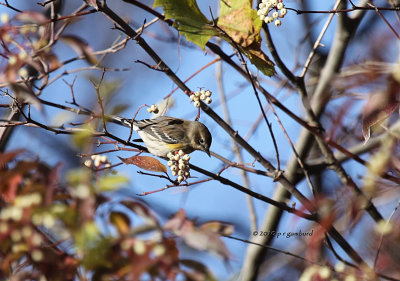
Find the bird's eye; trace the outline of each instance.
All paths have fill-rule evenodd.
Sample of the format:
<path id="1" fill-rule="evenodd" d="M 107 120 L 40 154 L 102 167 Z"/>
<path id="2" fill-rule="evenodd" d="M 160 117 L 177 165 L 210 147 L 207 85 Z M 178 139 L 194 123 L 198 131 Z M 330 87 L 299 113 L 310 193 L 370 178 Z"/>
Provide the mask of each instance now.
<path id="1" fill-rule="evenodd" d="M 200 144 L 204 144 L 204 139 L 202 138 L 200 138 L 199 142 Z"/>

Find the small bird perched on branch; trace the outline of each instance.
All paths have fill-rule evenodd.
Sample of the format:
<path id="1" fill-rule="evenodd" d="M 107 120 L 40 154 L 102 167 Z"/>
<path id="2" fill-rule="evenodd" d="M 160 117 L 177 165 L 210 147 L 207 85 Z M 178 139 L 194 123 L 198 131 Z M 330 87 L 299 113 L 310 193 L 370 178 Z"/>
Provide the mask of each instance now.
<path id="1" fill-rule="evenodd" d="M 186 154 L 190 153 L 196 150 L 204 151 L 210 157 L 210 148 L 212 140 L 212 136 L 208 129 L 203 123 L 196 121 L 192 121 L 166 116 L 160 116 L 153 119 L 136 120 L 130 121 L 124 119 L 122 123 L 131 127 L 137 132 L 145 144 L 149 152 L 156 156 L 162 157 L 166 157 L 169 152 L 181 150 Z"/>

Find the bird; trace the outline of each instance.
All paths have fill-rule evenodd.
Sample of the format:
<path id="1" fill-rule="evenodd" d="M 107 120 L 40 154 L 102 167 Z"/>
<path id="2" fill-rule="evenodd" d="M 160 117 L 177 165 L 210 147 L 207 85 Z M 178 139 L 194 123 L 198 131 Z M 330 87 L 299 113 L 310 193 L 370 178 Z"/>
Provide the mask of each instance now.
<path id="1" fill-rule="evenodd" d="M 125 125 L 127 120 L 130 125 L 139 135 L 150 153 L 156 156 L 167 158 L 168 153 L 181 150 L 186 154 L 188 154 L 196 150 L 204 151 L 210 157 L 210 148 L 212 141 L 212 135 L 206 126 L 202 123 L 198 121 L 192 121 L 166 116 L 160 116 L 152 119 L 134 120 L 133 121 L 125 119 Z"/>

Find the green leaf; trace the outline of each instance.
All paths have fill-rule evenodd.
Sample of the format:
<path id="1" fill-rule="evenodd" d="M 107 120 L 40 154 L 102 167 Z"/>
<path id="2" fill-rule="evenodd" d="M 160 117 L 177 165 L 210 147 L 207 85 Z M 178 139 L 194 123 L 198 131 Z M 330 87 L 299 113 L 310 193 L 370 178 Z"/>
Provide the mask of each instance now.
<path id="1" fill-rule="evenodd" d="M 109 257 L 110 253 L 111 243 L 110 239 L 102 236 L 99 230 L 96 225 L 92 222 L 86 222 L 81 228 L 77 230 L 74 234 L 76 248 L 77 252 L 81 257 L 81 263 L 86 269 L 91 270 L 101 267 L 111 267 L 113 264 Z"/>
<path id="2" fill-rule="evenodd" d="M 166 19 L 174 19 L 175 21 L 174 25 L 179 31 L 179 32 L 185 36 L 187 40 L 192 42 L 204 49 L 205 45 L 212 36 L 218 35 L 218 31 L 210 25 L 210 22 L 204 15 L 200 10 L 195 0 L 155 0 L 154 7 L 162 7 L 165 13 Z"/>
<path id="3" fill-rule="evenodd" d="M 116 105 L 110 110 L 110 114 L 113 115 L 118 115 L 120 114 L 129 108 L 131 106 L 128 104 L 120 104 Z"/>
<path id="4" fill-rule="evenodd" d="M 76 186 L 82 183 L 86 183 L 90 182 L 91 178 L 91 172 L 87 169 L 83 169 L 79 168 L 81 169 L 74 169 L 67 172 L 67 176 L 66 177 L 69 184 L 73 186 Z"/>
<path id="5" fill-rule="evenodd" d="M 275 73 L 274 64 L 261 49 L 261 39 L 260 32 L 262 25 L 262 23 L 258 16 L 256 11 L 252 7 L 252 1 L 234 0 L 220 0 L 220 15 L 217 24 L 239 47 L 241 52 L 248 57 L 252 64 L 254 65 L 265 75 L 271 76 Z M 234 45 L 227 36 L 220 36 L 225 40 Z"/>
<path id="6" fill-rule="evenodd" d="M 81 131 L 80 131 L 72 136 L 72 140 L 74 145 L 79 148 L 82 149 L 86 147 L 89 143 L 90 139 L 92 138 L 93 132 L 93 127 L 89 124 L 83 124 L 85 125 L 81 126 Z"/>
<path id="7" fill-rule="evenodd" d="M 187 40 L 192 42 L 204 49 L 205 45 L 211 37 L 218 36 L 235 47 L 237 47 L 232 43 L 231 38 L 236 44 L 242 53 L 265 75 L 271 76 L 275 73 L 274 64 L 261 49 L 261 38 L 260 33 L 262 22 L 257 15 L 257 12 L 252 8 L 252 0 L 220 0 L 220 13 L 217 24 L 228 36 L 224 34 L 218 29 L 210 24 L 212 24 L 200 10 L 197 4 L 196 0 L 155 0 L 154 7 L 163 7 L 165 13 L 166 19 L 175 19 L 174 25 L 181 34 L 185 36 Z"/>
<path id="8" fill-rule="evenodd" d="M 102 177 L 99 181 L 98 185 L 99 191 L 113 191 L 120 188 L 127 183 L 128 183 L 128 179 L 124 176 L 107 175 L 107 176 Z"/>

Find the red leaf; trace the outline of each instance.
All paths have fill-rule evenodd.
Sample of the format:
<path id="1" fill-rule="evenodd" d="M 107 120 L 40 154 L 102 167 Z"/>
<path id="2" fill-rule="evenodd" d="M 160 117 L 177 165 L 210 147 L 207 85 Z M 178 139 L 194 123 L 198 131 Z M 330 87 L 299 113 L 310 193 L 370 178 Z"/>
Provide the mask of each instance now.
<path id="1" fill-rule="evenodd" d="M 16 150 L 5 153 L 0 153 L 0 168 L 2 169 L 5 165 L 6 164 L 12 161 L 15 157 L 25 151 L 22 149 L 18 149 L 20 150 Z"/>
<path id="2" fill-rule="evenodd" d="M 118 157 L 124 164 L 132 164 L 140 168 L 148 171 L 159 172 L 167 173 L 167 169 L 165 165 L 164 165 L 158 160 L 152 157 L 146 156 L 133 156 L 128 158 L 124 158 Z"/>

